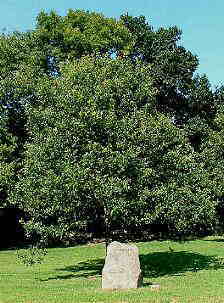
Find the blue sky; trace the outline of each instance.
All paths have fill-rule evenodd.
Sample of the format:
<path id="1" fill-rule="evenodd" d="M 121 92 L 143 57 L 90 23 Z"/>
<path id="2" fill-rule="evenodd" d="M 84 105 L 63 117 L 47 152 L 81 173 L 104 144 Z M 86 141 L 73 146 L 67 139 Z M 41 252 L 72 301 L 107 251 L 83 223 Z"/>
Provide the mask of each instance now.
<path id="1" fill-rule="evenodd" d="M 82 9 L 101 12 L 105 15 L 118 18 L 122 13 L 129 12 L 129 14 L 135 16 L 142 15 L 146 16 L 148 22 L 156 28 L 160 26 L 167 26 L 177 25 L 183 32 L 181 44 L 199 57 L 200 61 L 198 72 L 207 74 L 213 86 L 224 83 L 224 41 L 223 37 L 224 27 L 224 19 L 223 15 L 224 9 L 224 1 L 220 0 L 190 0 L 186 1 L 174 0 L 115 0 L 111 1 L 101 0 L 24 0 L 2 0 L 0 4 L 0 30 L 5 28 L 10 31 L 15 30 L 23 31 L 33 29 L 35 25 L 35 18 L 41 9 L 48 11 L 52 9 L 56 10 L 59 14 L 64 15 L 69 8 L 76 9 Z"/>

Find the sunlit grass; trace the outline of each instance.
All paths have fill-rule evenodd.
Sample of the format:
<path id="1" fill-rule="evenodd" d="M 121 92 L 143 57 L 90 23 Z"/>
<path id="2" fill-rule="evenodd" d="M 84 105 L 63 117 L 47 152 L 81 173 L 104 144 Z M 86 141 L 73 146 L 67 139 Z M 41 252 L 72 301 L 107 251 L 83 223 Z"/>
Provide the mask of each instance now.
<path id="1" fill-rule="evenodd" d="M 101 289 L 101 273 L 104 262 L 105 248 L 103 244 L 80 246 L 65 248 L 50 248 L 42 264 L 29 267 L 20 264 L 15 250 L 0 250 L 0 303 L 11 303 L 22 302 L 26 303 L 77 302 L 171 302 L 224 302 L 224 239 L 220 237 L 209 237 L 204 239 L 180 243 L 168 241 L 157 241 L 141 243 L 137 243 L 140 254 L 141 266 L 144 273 L 144 286 L 136 290 L 120 291 L 106 291 Z M 152 284 L 159 284 L 160 288 L 152 288 Z"/>

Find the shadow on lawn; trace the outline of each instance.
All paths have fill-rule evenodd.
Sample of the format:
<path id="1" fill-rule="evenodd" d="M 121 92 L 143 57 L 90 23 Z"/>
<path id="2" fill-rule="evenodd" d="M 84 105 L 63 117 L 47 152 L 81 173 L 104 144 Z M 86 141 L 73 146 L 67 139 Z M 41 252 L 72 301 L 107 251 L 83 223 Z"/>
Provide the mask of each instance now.
<path id="1" fill-rule="evenodd" d="M 187 271 L 192 271 L 196 272 L 200 270 L 206 270 L 210 269 L 215 270 L 219 269 L 224 268 L 224 258 L 218 258 L 214 256 L 207 256 L 192 252 L 185 251 L 181 251 L 177 252 L 157 252 L 140 255 L 140 259 L 141 267 L 143 274 L 144 278 L 160 277 L 166 275 L 180 275 Z M 92 259 L 84 262 L 80 262 L 75 265 L 57 269 L 61 274 L 44 280 L 43 281 L 58 279 L 83 278 L 88 278 L 90 279 L 101 275 L 104 263 L 104 259 L 103 258 L 99 259 Z M 68 272 L 68 274 L 64 274 L 64 272 Z"/>
<path id="2" fill-rule="evenodd" d="M 66 275 L 61 274 L 54 277 L 51 277 L 47 279 L 42 280 L 40 281 L 45 281 L 59 279 L 81 278 L 91 278 L 96 277 L 101 275 L 105 260 L 102 258 L 98 258 L 100 259 L 91 259 L 87 261 L 77 263 L 77 264 L 63 268 L 56 269 L 56 271 L 69 272 L 69 274 L 64 274 Z"/>
<path id="3" fill-rule="evenodd" d="M 200 270 L 206 270 L 211 269 L 215 270 L 219 269 L 224 268 L 224 258 L 218 258 L 215 256 L 207 256 L 197 253 L 186 251 L 181 251 L 177 252 L 160 252 L 152 253 L 144 255 L 140 255 L 141 268 L 143 272 L 144 277 L 150 278 L 154 277 L 158 277 L 166 275 L 180 275 L 187 271 L 192 271 L 196 272 Z"/>

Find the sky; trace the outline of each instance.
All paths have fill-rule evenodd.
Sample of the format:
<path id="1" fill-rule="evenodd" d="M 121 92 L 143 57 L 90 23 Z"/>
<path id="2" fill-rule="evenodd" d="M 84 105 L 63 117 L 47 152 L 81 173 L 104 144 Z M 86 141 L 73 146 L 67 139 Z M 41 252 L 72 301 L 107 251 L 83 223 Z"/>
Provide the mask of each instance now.
<path id="1" fill-rule="evenodd" d="M 105 0 L 4 0 L 0 0 L 0 31 L 25 31 L 34 29 L 36 17 L 41 10 L 49 11 L 53 9 L 60 15 L 65 15 L 69 8 L 76 9 L 81 9 L 103 13 L 105 16 L 119 18 L 120 15 L 127 12 L 133 16 L 144 15 L 149 23 L 156 29 L 159 27 L 167 27 L 175 25 L 183 31 L 181 44 L 199 58 L 199 67 L 197 71 L 200 75 L 206 73 L 213 87 L 224 84 L 224 41 L 223 37 L 224 27 L 224 19 L 223 15 L 224 9 L 224 0 L 190 0 L 186 1 L 176 0 L 116 0 L 109 1 Z"/>

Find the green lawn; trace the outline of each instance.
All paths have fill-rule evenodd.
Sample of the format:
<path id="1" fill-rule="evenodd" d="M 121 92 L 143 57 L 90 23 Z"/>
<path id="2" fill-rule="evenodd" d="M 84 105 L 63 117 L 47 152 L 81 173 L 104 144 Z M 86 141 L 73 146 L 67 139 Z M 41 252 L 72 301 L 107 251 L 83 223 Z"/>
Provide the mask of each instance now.
<path id="1" fill-rule="evenodd" d="M 16 250 L 0 250 L 0 303 L 13 303 L 22 302 L 26 303 L 77 302 L 155 302 L 170 302 L 174 303 L 181 302 L 224 302 L 224 238 L 218 237 L 209 237 L 201 240 L 189 241 L 182 244 L 168 241 L 157 241 L 141 243 L 137 243 L 140 253 L 141 266 L 144 273 L 144 286 L 136 290 L 120 291 L 101 291 L 101 273 L 104 262 L 105 248 L 103 244 L 80 246 L 65 248 L 50 248 L 43 264 L 30 267 L 26 267 L 18 262 Z M 152 289 L 152 284 L 160 284 L 160 289 Z"/>

